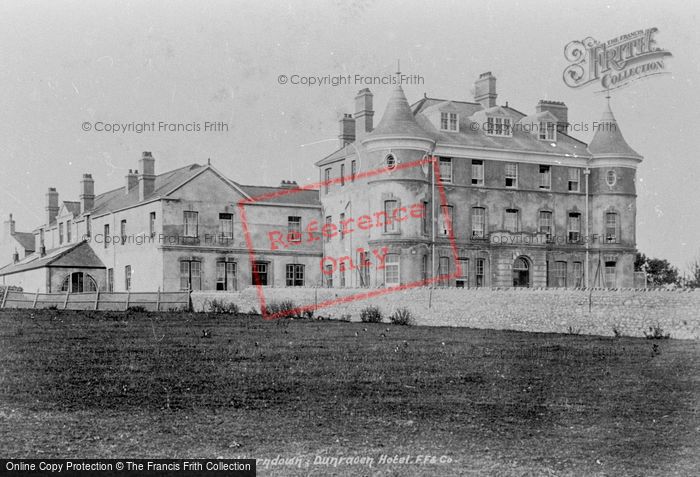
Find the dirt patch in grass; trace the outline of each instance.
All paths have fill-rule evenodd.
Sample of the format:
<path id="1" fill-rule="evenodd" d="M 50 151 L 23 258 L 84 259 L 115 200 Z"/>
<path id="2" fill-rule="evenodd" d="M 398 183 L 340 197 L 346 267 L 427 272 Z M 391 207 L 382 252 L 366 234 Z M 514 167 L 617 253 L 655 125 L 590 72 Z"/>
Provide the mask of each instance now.
<path id="1" fill-rule="evenodd" d="M 653 344 L 643 339 L 599 337 L 301 320 L 263 321 L 260 317 L 195 314 L 104 313 L 3 311 L 0 315 L 0 452 L 5 457 L 250 457 L 254 458 L 297 457 L 310 465 L 261 468 L 260 475 L 369 475 L 454 475 L 463 473 L 510 475 L 581 475 L 698 474 L 698 417 L 700 348 L 698 342 L 667 340 Z M 445 456 L 442 463 L 379 464 L 380 455 Z M 359 465 L 328 467 L 317 457 L 366 456 L 374 458 L 373 468 Z"/>

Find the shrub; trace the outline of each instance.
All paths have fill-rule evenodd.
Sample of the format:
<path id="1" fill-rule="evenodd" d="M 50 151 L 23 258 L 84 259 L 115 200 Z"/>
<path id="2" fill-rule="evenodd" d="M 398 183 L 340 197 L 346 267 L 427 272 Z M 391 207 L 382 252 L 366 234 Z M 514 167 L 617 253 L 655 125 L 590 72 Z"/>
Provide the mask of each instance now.
<path id="1" fill-rule="evenodd" d="M 240 311 L 238 305 L 232 302 L 227 303 L 223 300 L 215 299 L 209 303 L 209 311 L 213 313 L 220 314 L 229 314 L 238 315 Z"/>
<path id="2" fill-rule="evenodd" d="M 644 332 L 646 339 L 666 339 L 670 338 L 670 333 L 665 333 L 661 326 L 657 324 L 655 327 L 649 326 L 649 332 Z"/>
<path id="3" fill-rule="evenodd" d="M 362 322 L 373 323 L 380 323 L 382 320 L 382 316 L 381 312 L 379 308 L 375 306 L 369 306 L 361 310 L 360 317 Z"/>
<path id="4" fill-rule="evenodd" d="M 339 319 L 339 321 L 346 322 L 350 322 L 351 320 L 351 315 L 349 314 L 342 314 Z"/>
<path id="5" fill-rule="evenodd" d="M 622 335 L 621 331 L 617 328 L 615 327 L 614 326 L 612 330 L 615 338 L 620 338 Z"/>
<path id="6" fill-rule="evenodd" d="M 396 325 L 400 325 L 409 326 L 415 324 L 412 313 L 406 308 L 399 308 L 391 315 L 390 315 L 389 319 L 392 323 Z"/>
<path id="7" fill-rule="evenodd" d="M 142 313 L 147 312 L 147 310 L 144 306 L 140 305 L 132 305 L 134 306 L 129 306 L 126 311 L 129 313 Z"/>
<path id="8" fill-rule="evenodd" d="M 280 301 L 272 301 L 266 305 L 267 314 L 287 313 L 284 317 L 302 318 L 304 314 L 296 310 L 297 306 L 292 300 L 284 300 Z M 290 310 L 295 310 L 294 313 L 289 313 Z"/>

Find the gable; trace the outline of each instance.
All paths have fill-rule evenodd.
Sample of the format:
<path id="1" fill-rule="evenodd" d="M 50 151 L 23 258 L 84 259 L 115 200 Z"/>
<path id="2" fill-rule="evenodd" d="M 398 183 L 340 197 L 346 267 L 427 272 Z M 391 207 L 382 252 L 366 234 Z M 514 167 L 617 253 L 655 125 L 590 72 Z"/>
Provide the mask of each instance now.
<path id="1" fill-rule="evenodd" d="M 199 174 L 184 183 L 177 186 L 169 193 L 165 195 L 169 198 L 178 199 L 182 201 L 189 202 L 220 203 L 237 203 L 242 199 L 247 198 L 244 192 L 234 183 L 228 180 L 212 168 L 206 168 Z"/>

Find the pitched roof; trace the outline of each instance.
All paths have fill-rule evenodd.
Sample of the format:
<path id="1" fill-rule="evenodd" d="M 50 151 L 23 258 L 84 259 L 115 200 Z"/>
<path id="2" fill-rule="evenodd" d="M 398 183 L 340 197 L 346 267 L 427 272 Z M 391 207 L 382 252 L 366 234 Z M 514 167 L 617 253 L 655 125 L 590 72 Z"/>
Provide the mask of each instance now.
<path id="1" fill-rule="evenodd" d="M 27 251 L 34 251 L 35 247 L 35 243 L 34 234 L 29 232 L 16 232 L 11 236 Z"/>
<path id="2" fill-rule="evenodd" d="M 11 274 L 23 271 L 46 267 L 64 267 L 87 268 L 105 268 L 104 264 L 100 260 L 90 246 L 84 241 L 73 244 L 70 244 L 55 248 L 49 251 L 42 258 L 37 252 L 16 263 L 8 265 L 0 269 L 0 276 Z"/>
<path id="3" fill-rule="evenodd" d="M 89 212 L 93 217 L 108 213 L 112 211 L 122 209 L 139 203 L 139 195 L 138 186 L 131 189 L 127 195 L 123 187 L 97 195 L 95 198 L 95 205 Z M 203 167 L 198 164 L 191 164 L 187 166 L 157 175 L 155 179 L 155 184 L 153 193 L 149 198 L 149 200 L 160 197 L 170 192 L 173 188 L 193 177 L 203 170 Z"/>
<path id="4" fill-rule="evenodd" d="M 591 142 L 588 147 L 589 151 L 593 154 L 616 154 L 626 156 L 631 156 L 642 157 L 629 146 L 622 135 L 621 131 L 608 102 L 605 110 Z"/>
<path id="5" fill-rule="evenodd" d="M 320 206 L 321 204 L 318 190 L 298 190 L 280 187 L 257 186 L 249 185 L 239 185 L 239 187 L 252 198 L 255 203 L 258 197 L 260 202 L 291 205 L 297 205 Z"/>
<path id="6" fill-rule="evenodd" d="M 81 206 L 80 202 L 76 201 L 63 201 L 63 203 L 66 209 L 67 210 L 75 217 L 81 214 Z"/>

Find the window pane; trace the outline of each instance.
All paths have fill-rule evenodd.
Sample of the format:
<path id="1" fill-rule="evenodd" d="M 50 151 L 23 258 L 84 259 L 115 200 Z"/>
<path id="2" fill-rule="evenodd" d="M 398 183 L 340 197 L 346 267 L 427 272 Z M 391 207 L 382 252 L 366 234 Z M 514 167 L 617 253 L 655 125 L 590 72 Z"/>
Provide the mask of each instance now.
<path id="1" fill-rule="evenodd" d="M 398 229 L 396 220 L 393 220 L 395 212 L 398 206 L 397 200 L 386 200 L 384 209 L 386 216 L 384 219 L 384 232 L 396 232 Z"/>
<path id="2" fill-rule="evenodd" d="M 452 162 L 451 158 L 439 158 L 439 168 L 440 180 L 444 183 L 452 183 Z"/>
<path id="3" fill-rule="evenodd" d="M 485 234 L 485 208 L 476 207 L 472 209 L 472 236 L 478 238 L 483 238 Z"/>

